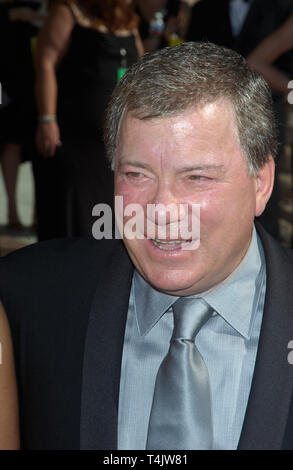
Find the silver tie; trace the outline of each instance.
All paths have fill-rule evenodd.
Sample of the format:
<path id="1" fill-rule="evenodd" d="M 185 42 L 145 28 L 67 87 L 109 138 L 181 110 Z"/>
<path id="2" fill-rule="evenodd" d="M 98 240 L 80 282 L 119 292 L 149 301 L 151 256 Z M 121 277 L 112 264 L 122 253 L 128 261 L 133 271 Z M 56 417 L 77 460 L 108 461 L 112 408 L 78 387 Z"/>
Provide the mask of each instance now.
<path id="1" fill-rule="evenodd" d="M 178 450 L 211 449 L 213 438 L 210 389 L 208 372 L 202 356 L 194 344 L 194 339 L 199 330 L 212 314 L 213 310 L 203 299 L 182 297 L 173 304 L 174 328 L 168 353 L 164 359 L 159 369 L 156 380 L 153 402 L 150 417 L 146 449 L 157 450 Z"/>

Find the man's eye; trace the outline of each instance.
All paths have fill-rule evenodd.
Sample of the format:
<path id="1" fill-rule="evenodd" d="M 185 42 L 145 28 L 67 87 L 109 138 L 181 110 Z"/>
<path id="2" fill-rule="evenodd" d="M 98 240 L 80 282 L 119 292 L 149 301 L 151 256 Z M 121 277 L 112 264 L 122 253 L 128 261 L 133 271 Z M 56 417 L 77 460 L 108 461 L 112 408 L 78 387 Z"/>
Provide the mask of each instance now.
<path id="1" fill-rule="evenodd" d="M 192 181 L 206 181 L 210 179 L 210 178 L 207 177 L 202 175 L 189 175 L 188 179 Z"/>
<path id="2" fill-rule="evenodd" d="M 140 178 L 144 176 L 142 173 L 138 172 L 126 172 L 126 176 L 130 178 L 134 178 L 135 179 Z"/>

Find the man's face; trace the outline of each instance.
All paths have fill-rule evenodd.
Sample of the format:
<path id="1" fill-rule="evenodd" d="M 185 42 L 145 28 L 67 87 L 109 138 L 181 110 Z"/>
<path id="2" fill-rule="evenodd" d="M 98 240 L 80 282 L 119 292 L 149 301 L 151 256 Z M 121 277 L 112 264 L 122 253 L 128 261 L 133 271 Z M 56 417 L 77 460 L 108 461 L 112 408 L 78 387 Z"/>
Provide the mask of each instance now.
<path id="1" fill-rule="evenodd" d="M 249 246 L 251 238 L 254 216 L 260 214 L 266 205 L 259 190 L 259 177 L 250 176 L 247 163 L 237 137 L 231 106 L 229 102 L 224 101 L 204 106 L 197 110 L 190 110 L 178 116 L 143 120 L 127 115 L 122 125 L 115 166 L 115 196 L 123 196 L 124 207 L 135 202 L 143 207 L 146 226 L 148 217 L 147 212 L 147 204 L 175 204 L 200 205 L 200 246 L 193 250 L 181 249 L 184 245 L 179 243 L 180 235 L 174 240 L 174 244 L 168 244 L 147 238 L 124 239 L 125 246 L 136 268 L 147 281 L 159 290 L 174 295 L 190 295 L 208 290 L 223 281 L 236 268 L 243 258 Z M 166 225 L 173 223 L 170 216 L 166 218 Z M 130 218 L 124 217 L 124 224 Z M 172 238 L 167 229 L 167 237 Z"/>

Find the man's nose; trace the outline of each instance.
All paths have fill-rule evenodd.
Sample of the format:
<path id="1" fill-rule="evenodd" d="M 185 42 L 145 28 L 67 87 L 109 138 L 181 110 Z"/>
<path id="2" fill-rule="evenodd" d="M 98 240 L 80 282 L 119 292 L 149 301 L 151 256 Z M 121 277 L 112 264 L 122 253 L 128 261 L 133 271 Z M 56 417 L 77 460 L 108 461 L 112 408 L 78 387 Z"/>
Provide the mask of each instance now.
<path id="1" fill-rule="evenodd" d="M 147 213 L 148 219 L 152 221 L 153 224 L 160 225 L 169 224 L 179 222 L 185 215 L 184 208 L 183 211 L 181 206 L 180 201 L 176 195 L 174 189 L 170 183 L 165 183 L 163 182 L 158 185 L 157 190 L 153 197 L 149 202 L 147 208 Z"/>

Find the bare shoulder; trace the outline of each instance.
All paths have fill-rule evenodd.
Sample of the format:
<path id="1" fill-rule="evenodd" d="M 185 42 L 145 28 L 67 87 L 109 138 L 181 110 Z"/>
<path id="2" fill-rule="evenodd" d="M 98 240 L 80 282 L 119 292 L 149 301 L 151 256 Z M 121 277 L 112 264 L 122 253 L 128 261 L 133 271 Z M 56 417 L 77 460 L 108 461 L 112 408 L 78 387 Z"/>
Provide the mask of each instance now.
<path id="1" fill-rule="evenodd" d="M 3 306 L 1 300 L 0 302 L 0 343 L 2 347 L 2 353 L 0 357 L 0 365 L 3 365 L 2 359 L 4 346 L 5 347 L 9 346 L 10 340 L 10 330 L 6 314 Z M 1 374 L 1 370 L 0 368 L 0 372 Z"/>
<path id="2" fill-rule="evenodd" d="M 145 51 L 144 50 L 143 42 L 142 41 L 139 32 L 137 28 L 134 28 L 132 31 L 132 33 L 135 39 L 135 42 L 139 57 L 141 57 L 143 56 Z"/>
<path id="3" fill-rule="evenodd" d="M 73 28 L 76 21 L 74 17 L 73 11 L 69 3 L 64 3 L 54 7 L 48 16 L 43 28 L 41 30 L 38 38 L 54 37 L 56 34 L 62 37 L 65 36 L 65 37 L 70 33 Z"/>
<path id="4" fill-rule="evenodd" d="M 17 390 L 14 366 L 12 343 L 8 321 L 2 304 L 0 301 L 0 411 L 0 450 L 11 449 L 19 449 L 19 444 L 18 410 Z"/>
<path id="5" fill-rule="evenodd" d="M 74 23 L 74 18 L 75 6 L 74 2 L 70 1 L 69 1 L 55 5 L 53 9 L 49 12 L 48 20 L 52 22 L 52 20 L 55 22 L 59 20 L 60 21 L 65 21 L 65 23 Z"/>
<path id="6" fill-rule="evenodd" d="M 91 22 L 90 21 L 82 11 L 78 5 L 74 0 L 70 0 L 72 1 L 67 2 L 75 19 L 77 23 L 85 27 L 89 27 L 91 26 Z"/>
<path id="7" fill-rule="evenodd" d="M 38 71 L 38 66 L 47 60 L 55 64 L 58 60 L 62 58 L 67 49 L 73 28 L 74 28 L 75 22 L 73 15 L 67 5 L 60 4 L 52 10 L 38 36 L 35 57 L 35 62 Z"/>

